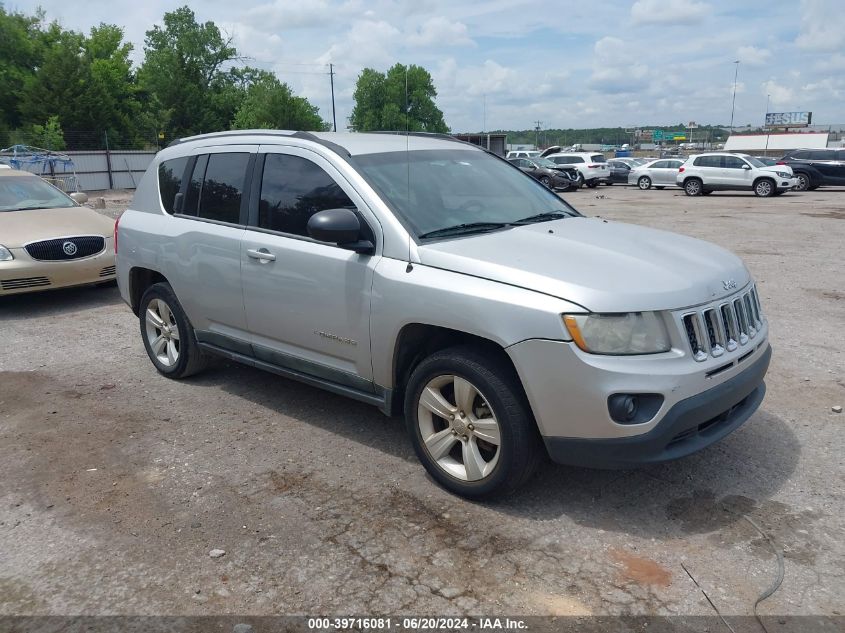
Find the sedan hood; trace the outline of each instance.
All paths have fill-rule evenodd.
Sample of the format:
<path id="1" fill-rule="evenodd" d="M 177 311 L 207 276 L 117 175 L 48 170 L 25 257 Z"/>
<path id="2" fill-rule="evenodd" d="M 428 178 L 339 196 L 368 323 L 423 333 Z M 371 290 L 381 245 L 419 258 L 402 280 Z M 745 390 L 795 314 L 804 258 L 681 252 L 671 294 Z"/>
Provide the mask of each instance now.
<path id="1" fill-rule="evenodd" d="M 595 218 L 570 218 L 422 245 L 418 251 L 423 264 L 529 289 L 576 303 L 594 312 L 619 312 L 678 309 L 711 301 L 730 294 L 750 281 L 750 274 L 740 259 L 728 251 L 710 243 L 668 232 Z"/>
<path id="2" fill-rule="evenodd" d="M 88 235 L 98 235 L 110 238 L 114 227 L 114 221 L 86 207 L 76 207 L 0 212 L 0 244 L 9 248 L 19 248 L 30 242 L 55 238 Z"/>

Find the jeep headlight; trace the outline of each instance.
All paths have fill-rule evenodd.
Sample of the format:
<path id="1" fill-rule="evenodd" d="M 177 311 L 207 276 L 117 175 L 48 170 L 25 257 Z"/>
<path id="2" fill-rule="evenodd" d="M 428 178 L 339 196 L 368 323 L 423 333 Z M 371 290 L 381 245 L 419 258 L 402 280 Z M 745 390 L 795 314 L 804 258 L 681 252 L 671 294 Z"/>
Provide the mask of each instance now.
<path id="1" fill-rule="evenodd" d="M 629 355 L 658 353 L 668 351 L 672 348 L 664 322 L 656 312 L 635 312 L 620 314 L 571 314 L 563 315 L 565 326 L 577 346 L 585 352 L 610 355 Z"/>
<path id="2" fill-rule="evenodd" d="M 0 245 L 0 262 L 5 261 L 10 261 L 14 259 L 12 254 L 9 249 L 2 245 Z"/>

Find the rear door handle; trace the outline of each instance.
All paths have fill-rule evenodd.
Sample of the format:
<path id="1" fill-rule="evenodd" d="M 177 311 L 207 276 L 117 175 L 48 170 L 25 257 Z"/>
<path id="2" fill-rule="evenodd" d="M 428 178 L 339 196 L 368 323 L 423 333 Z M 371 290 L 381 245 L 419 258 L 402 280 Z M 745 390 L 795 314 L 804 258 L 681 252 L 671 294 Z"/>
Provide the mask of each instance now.
<path id="1" fill-rule="evenodd" d="M 276 256 L 267 250 L 262 248 L 263 249 L 247 249 L 246 254 L 251 258 L 264 261 L 275 261 Z"/>

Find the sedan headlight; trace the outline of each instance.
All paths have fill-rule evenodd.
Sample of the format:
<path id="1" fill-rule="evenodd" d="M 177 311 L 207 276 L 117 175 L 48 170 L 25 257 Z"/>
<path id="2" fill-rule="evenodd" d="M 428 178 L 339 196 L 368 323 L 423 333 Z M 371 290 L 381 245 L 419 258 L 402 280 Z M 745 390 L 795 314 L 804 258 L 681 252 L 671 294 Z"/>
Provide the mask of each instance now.
<path id="1" fill-rule="evenodd" d="M 782 178 L 790 178 L 793 176 L 792 175 L 786 172 L 776 172 L 777 175 Z"/>
<path id="2" fill-rule="evenodd" d="M 10 261 L 14 259 L 12 254 L 9 249 L 4 246 L 0 245 L 0 261 Z"/>
<path id="3" fill-rule="evenodd" d="M 636 312 L 623 314 L 581 314 L 563 315 L 565 325 L 577 346 L 585 352 L 610 355 L 625 355 L 648 354 L 664 352 L 671 350 L 671 345 L 665 325 L 656 312 Z"/>

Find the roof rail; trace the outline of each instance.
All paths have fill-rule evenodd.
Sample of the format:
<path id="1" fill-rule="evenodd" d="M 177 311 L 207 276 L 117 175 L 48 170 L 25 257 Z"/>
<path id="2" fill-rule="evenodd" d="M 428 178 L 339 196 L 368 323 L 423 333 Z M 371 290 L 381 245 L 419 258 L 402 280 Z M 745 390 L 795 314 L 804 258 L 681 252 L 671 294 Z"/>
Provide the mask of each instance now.
<path id="1" fill-rule="evenodd" d="M 252 129 L 250 130 L 233 130 L 223 131 L 194 135 L 175 139 L 166 146 L 169 147 L 196 140 L 218 138 L 240 135 L 261 136 L 293 136 L 301 133 L 289 130 L 278 130 Z"/>

